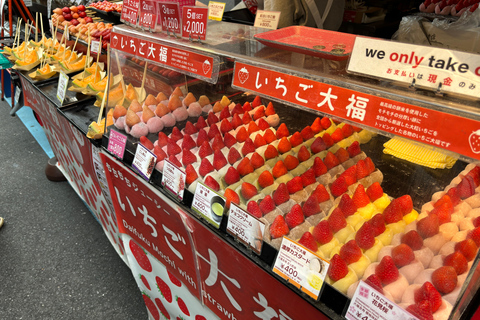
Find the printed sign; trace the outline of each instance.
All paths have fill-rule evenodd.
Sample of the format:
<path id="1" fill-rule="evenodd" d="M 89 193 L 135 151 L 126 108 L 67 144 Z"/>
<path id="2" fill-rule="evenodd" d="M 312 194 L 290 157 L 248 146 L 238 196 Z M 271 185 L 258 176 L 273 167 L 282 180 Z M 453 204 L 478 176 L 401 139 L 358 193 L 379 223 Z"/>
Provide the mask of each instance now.
<path id="1" fill-rule="evenodd" d="M 156 7 L 156 5 L 154 1 L 148 0 L 140 0 L 139 26 L 145 28 L 153 30 L 155 29 L 157 20 Z"/>
<path id="2" fill-rule="evenodd" d="M 92 40 L 91 43 L 91 52 L 94 53 L 99 53 L 100 51 L 100 43 L 101 42 L 97 41 Z"/>
<path id="3" fill-rule="evenodd" d="M 121 21 L 127 24 L 129 24 L 136 27 L 139 8 L 139 6 L 140 0 L 125 0 L 124 2 L 123 0 L 123 5 L 121 15 Z"/>
<path id="4" fill-rule="evenodd" d="M 198 183 L 196 188 L 192 205 L 192 209 L 199 214 L 204 218 L 212 225 L 218 229 L 222 220 L 224 214 L 226 202 L 224 197 L 214 191 L 208 187 L 201 183 Z"/>
<path id="5" fill-rule="evenodd" d="M 156 155 L 140 143 L 138 143 L 134 159 L 132 165 L 132 167 L 136 169 L 138 173 L 139 173 L 148 181 L 150 178 L 156 163 Z"/>
<path id="6" fill-rule="evenodd" d="M 162 182 L 161 183 L 165 188 L 173 193 L 180 201 L 183 200 L 184 191 L 185 189 L 186 173 L 181 170 L 172 163 L 167 159 L 165 159 L 163 170 Z"/>
<path id="7" fill-rule="evenodd" d="M 258 254 L 260 254 L 263 242 L 263 237 L 265 226 L 265 224 L 261 222 L 250 214 L 245 211 L 235 204 L 231 203 L 228 221 L 227 226 L 227 232 L 237 238 L 245 244 L 250 247 Z"/>
<path id="8" fill-rule="evenodd" d="M 109 138 L 107 150 L 109 151 L 120 159 L 123 159 L 127 138 L 126 136 L 114 130 L 110 130 Z"/>
<path id="9" fill-rule="evenodd" d="M 57 91 L 57 97 L 60 102 L 62 105 L 66 94 L 67 86 L 69 79 L 69 77 L 62 71 L 60 71 L 60 73 Z"/>
<path id="10" fill-rule="evenodd" d="M 157 12 L 159 13 L 161 24 L 162 31 L 166 31 L 173 32 L 178 35 L 180 35 L 182 31 L 181 28 L 180 13 L 179 4 L 170 2 L 160 2 L 157 4 L 158 8 Z"/>
<path id="11" fill-rule="evenodd" d="M 208 18 L 212 20 L 221 21 L 223 17 L 225 6 L 226 4 L 221 2 L 209 1 L 208 8 Z"/>
<path id="12" fill-rule="evenodd" d="M 182 25 L 183 23 L 182 33 L 182 37 L 188 38 L 192 38 L 194 40 L 200 39 L 201 40 L 205 40 L 206 38 L 207 25 L 208 15 L 208 8 L 200 7 L 193 7 L 185 6 L 183 8 Z"/>
<path id="13" fill-rule="evenodd" d="M 264 28 L 271 29 L 277 29 L 280 17 L 281 12 L 277 11 L 271 11 L 257 10 L 255 18 L 254 27 Z"/>

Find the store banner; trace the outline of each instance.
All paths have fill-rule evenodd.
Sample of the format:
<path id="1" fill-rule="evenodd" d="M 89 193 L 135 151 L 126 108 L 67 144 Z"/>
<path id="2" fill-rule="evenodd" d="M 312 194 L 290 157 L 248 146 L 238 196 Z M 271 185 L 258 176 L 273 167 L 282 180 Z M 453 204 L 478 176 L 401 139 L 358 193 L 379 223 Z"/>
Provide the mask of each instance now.
<path id="1" fill-rule="evenodd" d="M 167 269 L 185 284 L 193 295 L 200 299 L 200 287 L 197 272 L 197 267 L 190 235 L 187 231 L 181 217 L 171 201 L 162 196 L 143 180 L 129 169 L 112 157 L 106 154 L 101 154 L 110 191 L 115 210 L 120 233 L 130 235 L 137 245 L 141 247 L 167 267 Z M 143 250 L 137 250 L 140 255 Z"/>
<path id="2" fill-rule="evenodd" d="M 292 104 L 358 123 L 387 133 L 403 137 L 480 160 L 480 127 L 477 120 L 462 117 L 368 94 L 276 71 L 269 67 L 261 67 L 239 62 L 235 62 L 233 86 L 242 90 L 250 91 Z"/>

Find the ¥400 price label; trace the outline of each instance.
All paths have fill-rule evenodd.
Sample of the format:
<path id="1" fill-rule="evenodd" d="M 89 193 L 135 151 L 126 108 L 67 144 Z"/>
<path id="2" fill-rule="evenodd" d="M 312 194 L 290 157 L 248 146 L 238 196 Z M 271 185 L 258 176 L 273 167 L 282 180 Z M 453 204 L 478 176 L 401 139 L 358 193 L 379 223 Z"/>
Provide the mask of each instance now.
<path id="1" fill-rule="evenodd" d="M 200 39 L 201 40 L 205 40 L 206 38 L 207 25 L 208 15 L 208 7 L 202 7 L 184 6 L 183 9 L 183 14 L 182 18 L 183 24 L 182 33 L 182 37 L 188 38 L 192 38 L 194 40 Z"/>
<path id="2" fill-rule="evenodd" d="M 251 248 L 258 254 L 260 254 L 263 242 L 263 233 L 264 235 L 265 224 L 260 221 L 233 203 L 231 203 L 228 222 L 227 225 L 227 232 L 232 235 Z"/>

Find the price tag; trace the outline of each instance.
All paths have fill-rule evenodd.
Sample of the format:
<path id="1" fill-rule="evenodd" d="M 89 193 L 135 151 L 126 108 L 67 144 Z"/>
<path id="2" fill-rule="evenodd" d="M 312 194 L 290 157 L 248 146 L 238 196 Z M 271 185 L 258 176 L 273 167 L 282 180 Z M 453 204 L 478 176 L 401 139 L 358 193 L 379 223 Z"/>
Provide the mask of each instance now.
<path id="1" fill-rule="evenodd" d="M 182 26 L 183 24 L 182 33 L 182 37 L 190 37 L 196 40 L 196 39 L 200 38 L 202 40 L 206 39 L 207 24 L 208 16 L 208 8 L 204 7 L 192 7 L 187 6 L 183 7 Z"/>
<path id="2" fill-rule="evenodd" d="M 346 313 L 345 318 L 349 320 L 354 320 L 375 319 L 381 320 L 402 319 L 415 319 L 409 313 L 391 301 L 363 281 L 360 281 Z"/>
<path id="3" fill-rule="evenodd" d="M 69 79 L 69 77 L 62 71 L 60 71 L 60 73 L 57 91 L 57 97 L 60 102 L 62 105 L 66 94 L 67 86 Z"/>
<path id="4" fill-rule="evenodd" d="M 254 27 L 264 28 L 271 29 L 277 29 L 281 12 L 279 11 L 271 11 L 257 10 L 256 16 L 255 18 Z"/>
<path id="5" fill-rule="evenodd" d="M 246 212 L 239 207 L 235 204 L 231 203 L 228 220 L 227 227 L 227 232 L 231 234 L 236 237 L 248 246 L 249 246 L 258 254 L 260 254 L 263 242 L 263 237 L 265 226 L 265 224 L 261 222 L 250 214 Z"/>
<path id="6" fill-rule="evenodd" d="M 14 97 L 15 105 L 19 103 L 18 102 L 20 97 L 21 92 L 21 88 L 17 86 L 15 86 L 15 95 Z"/>
<path id="7" fill-rule="evenodd" d="M 24 0 L 24 3 L 26 7 L 31 7 L 32 5 L 32 0 Z"/>
<path id="8" fill-rule="evenodd" d="M 53 29 L 53 24 L 52 20 L 49 20 L 50 32 L 52 34 L 53 34 L 54 28 Z"/>
<path id="9" fill-rule="evenodd" d="M 159 10 L 156 11 L 160 16 L 161 26 L 162 30 L 176 33 L 176 34 L 180 35 L 182 31 L 181 32 L 180 12 L 178 3 L 164 2 L 159 2 L 158 5 Z"/>
<path id="10" fill-rule="evenodd" d="M 323 286 L 324 280 L 326 276 L 329 265 L 329 263 L 305 247 L 285 237 L 284 237 L 281 244 L 280 250 L 277 256 L 273 269 L 273 271 L 291 283 L 316 300 L 318 297 Z"/>
<path id="11" fill-rule="evenodd" d="M 221 2 L 209 1 L 208 10 L 209 10 L 208 17 L 211 20 L 221 21 L 223 17 L 225 6 L 226 4 Z"/>
<path id="12" fill-rule="evenodd" d="M 124 2 L 123 0 L 123 5 L 121 15 L 121 21 L 128 24 L 135 26 L 136 27 L 139 8 L 139 4 L 140 0 L 125 0 Z"/>
<path id="13" fill-rule="evenodd" d="M 91 41 L 91 52 L 94 53 L 99 53 L 100 49 L 99 51 L 100 45 L 100 41 Z"/>
<path id="14" fill-rule="evenodd" d="M 50 19 L 52 10 L 51 8 L 52 2 L 52 0 L 47 0 L 47 11 L 48 19 Z"/>
<path id="15" fill-rule="evenodd" d="M 192 209 L 199 214 L 204 218 L 211 224 L 218 229 L 222 220 L 226 203 L 225 198 L 214 191 L 208 187 L 201 183 L 198 183 L 196 188 L 192 205 Z"/>
<path id="16" fill-rule="evenodd" d="M 65 34 L 65 37 L 68 42 L 70 39 L 69 28 L 67 27 L 66 26 L 64 30 Z"/>
<path id="17" fill-rule="evenodd" d="M 114 130 L 111 130 L 110 132 L 108 144 L 107 149 L 109 151 L 120 159 L 123 159 L 125 149 L 127 140 L 127 136 L 124 135 Z"/>
<path id="18" fill-rule="evenodd" d="M 150 0 L 141 0 L 140 3 L 139 25 L 140 27 L 147 28 L 153 30 L 155 30 L 157 19 L 155 2 Z"/>
<path id="19" fill-rule="evenodd" d="M 181 170 L 177 167 L 171 162 L 167 158 L 164 163 L 163 171 L 162 184 L 165 188 L 173 193 L 178 199 L 183 200 L 184 191 L 185 189 L 186 173 Z"/>
<path id="20" fill-rule="evenodd" d="M 140 143 L 138 143 L 134 159 L 132 165 L 132 167 L 148 181 L 152 174 L 155 167 L 157 157 L 156 155 Z"/>

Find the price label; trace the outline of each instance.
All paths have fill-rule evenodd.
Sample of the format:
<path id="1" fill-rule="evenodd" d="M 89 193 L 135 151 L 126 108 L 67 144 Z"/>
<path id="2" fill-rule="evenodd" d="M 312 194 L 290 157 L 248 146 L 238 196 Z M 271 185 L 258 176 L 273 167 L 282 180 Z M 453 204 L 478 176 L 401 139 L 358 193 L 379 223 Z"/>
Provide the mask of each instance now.
<path id="1" fill-rule="evenodd" d="M 66 94 L 67 86 L 69 79 L 69 78 L 62 70 L 60 73 L 58 85 L 57 90 L 57 97 L 60 102 L 62 105 Z"/>
<path id="2" fill-rule="evenodd" d="M 263 237 L 265 226 L 265 224 L 261 222 L 250 214 L 241 209 L 240 207 L 232 203 L 231 203 L 227 226 L 227 232 L 238 238 L 240 240 L 245 244 L 250 247 L 258 254 L 260 254 L 263 242 Z"/>
<path id="3" fill-rule="evenodd" d="M 156 155 L 140 143 L 138 143 L 134 159 L 132 165 L 133 168 L 148 181 L 152 174 L 155 167 L 157 157 Z"/>
<path id="4" fill-rule="evenodd" d="M 148 28 L 152 30 L 154 30 L 156 26 L 157 19 L 156 10 L 156 6 L 154 1 L 146 0 L 141 0 L 140 3 L 140 11 L 139 26 L 144 28 Z"/>
<path id="5" fill-rule="evenodd" d="M 32 5 L 32 0 L 24 0 L 24 3 L 26 7 L 31 7 Z"/>
<path id="6" fill-rule="evenodd" d="M 100 49 L 100 41 L 91 41 L 91 45 L 90 49 L 92 53 L 99 53 Z"/>
<path id="7" fill-rule="evenodd" d="M 213 1 L 209 1 L 208 10 L 209 10 L 208 17 L 208 18 L 212 20 L 220 21 L 222 20 L 225 8 L 225 3 Z"/>
<path id="8" fill-rule="evenodd" d="M 403 319 L 415 319 L 409 313 L 388 299 L 363 281 L 360 281 L 346 313 L 345 318 L 349 320 L 359 320 L 372 319 L 380 320 Z"/>
<path id="9" fill-rule="evenodd" d="M 281 246 L 272 271 L 276 273 L 316 300 L 318 297 L 323 286 L 324 280 L 326 276 L 329 265 L 329 263 L 305 247 L 285 237 L 282 240 Z"/>
<path id="10" fill-rule="evenodd" d="M 66 26 L 64 30 L 65 34 L 65 37 L 68 42 L 70 39 L 69 28 L 67 27 Z"/>
<path id="11" fill-rule="evenodd" d="M 218 229 L 222 220 L 225 209 L 226 202 L 225 198 L 208 187 L 201 183 L 198 183 L 196 188 L 192 205 L 192 209 L 199 214 L 204 218 L 211 224 Z"/>
<path id="12" fill-rule="evenodd" d="M 162 184 L 165 188 L 174 194 L 178 199 L 183 200 L 184 191 L 185 189 L 186 173 L 181 170 L 177 167 L 171 162 L 167 158 L 164 163 L 163 171 Z"/>
<path id="13" fill-rule="evenodd" d="M 121 15 L 121 21 L 128 24 L 135 26 L 136 26 L 137 22 L 139 7 L 140 0 L 125 0 L 124 2 L 123 0 L 123 5 Z"/>
<path id="14" fill-rule="evenodd" d="M 257 10 L 257 12 L 255 18 L 254 27 L 264 28 L 271 29 L 277 29 L 281 12 L 279 11 L 271 11 Z"/>
<path id="15" fill-rule="evenodd" d="M 164 2 L 159 2 L 158 5 L 159 10 L 156 11 L 160 16 L 161 26 L 162 30 L 176 33 L 176 34 L 180 35 L 182 31 L 181 32 L 180 12 L 178 3 Z"/>
<path id="16" fill-rule="evenodd" d="M 109 151 L 120 159 L 123 159 L 125 149 L 127 140 L 127 136 L 124 135 L 114 130 L 111 130 L 110 132 L 108 144 L 107 149 Z"/>
<path id="17" fill-rule="evenodd" d="M 183 24 L 182 33 L 182 37 L 205 40 L 206 38 L 207 25 L 208 15 L 208 8 L 204 7 L 192 7 L 187 6 L 183 7 L 182 26 Z"/>
<path id="18" fill-rule="evenodd" d="M 18 104 L 21 92 L 21 88 L 17 86 L 15 86 L 15 95 L 14 97 L 15 105 Z"/>

